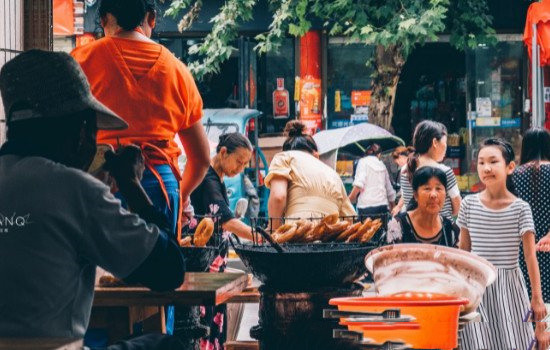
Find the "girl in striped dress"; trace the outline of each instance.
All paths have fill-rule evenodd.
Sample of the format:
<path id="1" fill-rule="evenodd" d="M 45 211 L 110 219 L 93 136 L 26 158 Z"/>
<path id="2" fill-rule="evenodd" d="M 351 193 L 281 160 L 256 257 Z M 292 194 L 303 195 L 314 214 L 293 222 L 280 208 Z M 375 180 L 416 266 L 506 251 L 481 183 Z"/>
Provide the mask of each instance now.
<path id="1" fill-rule="evenodd" d="M 498 276 L 495 282 L 487 288 L 478 311 L 481 315 L 481 321 L 467 324 L 462 335 L 462 349 L 530 349 L 535 339 L 532 325 L 524 321 L 531 309 L 536 320 L 541 320 L 546 313 L 542 297 L 539 269 L 535 253 L 534 225 L 530 207 L 527 203 L 513 195 L 507 188 L 508 177 L 514 170 L 514 151 L 508 142 L 498 139 L 488 139 L 480 147 L 477 166 L 479 177 L 486 187 L 484 191 L 466 197 L 462 203 L 457 222 L 461 229 L 459 247 L 472 252 L 488 260 L 497 268 Z M 524 279 L 518 264 L 519 247 L 522 242 L 532 290 L 531 302 L 529 299 Z"/>

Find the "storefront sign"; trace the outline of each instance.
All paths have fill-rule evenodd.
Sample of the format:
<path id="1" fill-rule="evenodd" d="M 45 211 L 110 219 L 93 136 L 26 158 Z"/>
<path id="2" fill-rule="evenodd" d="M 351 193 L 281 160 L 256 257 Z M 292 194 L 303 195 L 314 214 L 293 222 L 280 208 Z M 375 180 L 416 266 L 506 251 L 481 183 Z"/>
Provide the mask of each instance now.
<path id="1" fill-rule="evenodd" d="M 476 108 L 477 116 L 481 118 L 490 117 L 492 116 L 492 108 L 491 99 L 487 97 L 483 98 L 479 97 L 477 98 L 476 99 Z"/>
<path id="2" fill-rule="evenodd" d="M 321 80 L 310 76 L 301 79 L 300 108 L 300 119 L 310 128 L 314 130 L 321 127 Z"/>
<path id="3" fill-rule="evenodd" d="M 351 102 L 353 107 L 362 106 L 366 106 L 370 105 L 371 94 L 371 90 L 355 90 L 351 92 Z"/>
<path id="4" fill-rule="evenodd" d="M 521 128 L 521 118 L 478 118 L 475 120 L 470 120 L 472 128 L 496 127 L 503 128 Z"/>
<path id="5" fill-rule="evenodd" d="M 483 127 L 500 126 L 500 120 L 502 120 L 498 117 L 488 118 L 478 117 L 476 120 L 476 126 L 479 127 Z"/>

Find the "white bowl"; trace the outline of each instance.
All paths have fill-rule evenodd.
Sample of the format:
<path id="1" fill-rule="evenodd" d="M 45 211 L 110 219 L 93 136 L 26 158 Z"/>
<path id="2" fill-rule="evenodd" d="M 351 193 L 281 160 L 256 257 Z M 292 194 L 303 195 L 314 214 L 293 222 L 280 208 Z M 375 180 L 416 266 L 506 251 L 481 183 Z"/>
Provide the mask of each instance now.
<path id="1" fill-rule="evenodd" d="M 404 292 L 416 292 L 439 293 L 457 297 L 467 298 L 470 302 L 465 307 L 463 314 L 475 311 L 480 303 L 486 287 L 495 281 L 497 275 L 495 267 L 485 259 L 466 251 L 437 245 L 425 244 L 396 244 L 379 248 L 372 251 L 366 256 L 365 261 L 366 266 L 373 274 L 376 290 L 381 295 L 389 295 Z"/>

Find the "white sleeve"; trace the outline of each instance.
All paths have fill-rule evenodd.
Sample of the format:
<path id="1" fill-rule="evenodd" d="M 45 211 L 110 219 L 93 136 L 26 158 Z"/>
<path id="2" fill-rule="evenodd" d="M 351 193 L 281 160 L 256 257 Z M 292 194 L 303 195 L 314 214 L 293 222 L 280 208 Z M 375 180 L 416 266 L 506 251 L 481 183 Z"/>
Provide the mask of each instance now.
<path id="1" fill-rule="evenodd" d="M 385 174 L 385 180 L 386 186 L 385 184 L 387 196 L 389 202 L 391 203 L 395 202 L 396 197 L 396 193 L 391 182 L 388 171 L 386 169 Z"/>
<path id="2" fill-rule="evenodd" d="M 353 184 L 353 186 L 363 189 L 365 186 L 365 182 L 367 174 L 367 164 L 365 160 L 361 158 L 358 163 L 356 168 L 356 172 Z"/>

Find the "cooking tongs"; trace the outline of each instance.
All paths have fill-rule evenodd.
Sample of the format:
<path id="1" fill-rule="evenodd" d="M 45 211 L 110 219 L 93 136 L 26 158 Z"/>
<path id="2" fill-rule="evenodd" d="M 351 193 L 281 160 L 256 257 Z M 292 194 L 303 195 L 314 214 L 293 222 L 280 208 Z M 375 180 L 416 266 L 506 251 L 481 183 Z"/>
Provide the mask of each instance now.
<path id="1" fill-rule="evenodd" d="M 276 242 L 274 240 L 269 233 L 265 231 L 262 227 L 258 226 L 256 226 L 256 230 L 277 252 L 282 253 L 284 252 L 284 249 Z"/>
<path id="2" fill-rule="evenodd" d="M 350 322 L 410 322 L 415 320 L 414 316 L 404 315 L 402 317 L 400 309 L 388 309 L 383 311 L 379 313 L 375 312 L 357 311 L 343 311 L 335 309 L 324 309 L 323 312 L 323 318 L 344 318 Z"/>
<path id="3" fill-rule="evenodd" d="M 411 349 L 411 345 L 402 342 L 394 341 L 387 341 L 381 344 L 374 343 L 373 339 L 365 338 L 364 339 L 363 334 L 357 332 L 351 331 L 344 329 L 333 329 L 333 338 L 338 339 L 344 339 L 353 341 L 355 345 L 356 345 L 364 349 L 371 349 L 394 350 L 404 350 Z"/>

